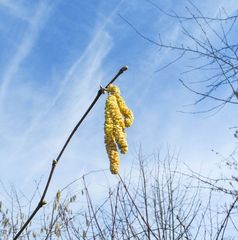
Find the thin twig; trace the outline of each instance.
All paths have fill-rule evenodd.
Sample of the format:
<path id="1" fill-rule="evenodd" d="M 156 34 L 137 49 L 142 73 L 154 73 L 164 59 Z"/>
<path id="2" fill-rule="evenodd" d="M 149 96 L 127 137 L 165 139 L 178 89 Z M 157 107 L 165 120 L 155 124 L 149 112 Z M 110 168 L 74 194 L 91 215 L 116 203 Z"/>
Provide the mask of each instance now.
<path id="1" fill-rule="evenodd" d="M 18 238 L 28 225 L 42 206 L 44 206 L 46 204 L 45 197 L 52 179 L 53 174 L 56 166 L 65 150 L 70 141 L 80 125 L 96 103 L 100 97 L 103 93 L 103 88 L 100 88 L 96 96 L 82 117 L 76 125 L 70 134 L 62 148 L 57 157 L 56 160 L 53 160 L 50 172 L 42 195 L 38 204 L 23 226 L 21 228 L 18 233 L 17 233 L 13 239 L 14 240 L 18 239 Z M 105 86 L 108 87 L 108 85 L 112 83 L 124 72 L 129 68 L 126 66 L 124 67 L 122 67 L 115 76 L 115 77 Z"/>

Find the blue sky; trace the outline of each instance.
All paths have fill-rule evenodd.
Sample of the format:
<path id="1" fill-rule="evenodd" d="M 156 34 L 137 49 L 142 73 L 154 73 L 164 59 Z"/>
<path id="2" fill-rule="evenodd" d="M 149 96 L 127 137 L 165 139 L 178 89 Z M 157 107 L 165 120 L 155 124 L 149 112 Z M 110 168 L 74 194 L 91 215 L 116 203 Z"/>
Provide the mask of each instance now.
<path id="1" fill-rule="evenodd" d="M 140 37 L 120 18 L 119 14 L 128 19 L 142 32 L 153 39 L 158 39 L 159 34 L 168 42 L 189 44 L 182 36 L 178 23 L 164 15 L 146 1 L 141 0 L 121 1 L 92 0 L 86 1 L 73 0 L 69 1 L 58 0 L 54 1 L 30 1 L 22 0 L 16 1 L 0 0 L 0 43 L 1 47 L 0 62 L 0 146 L 1 182 L 13 184 L 24 192 L 34 190 L 34 180 L 46 179 L 52 161 L 57 155 L 68 135 L 96 94 L 100 85 L 105 85 L 123 65 L 128 65 L 129 70 L 120 77 L 117 82 L 127 103 L 134 111 L 135 123 L 128 131 L 129 153 L 121 158 L 121 173 L 129 171 L 131 164 L 135 159 L 140 145 L 146 155 L 168 147 L 179 150 L 181 163 L 186 163 L 195 171 L 209 172 L 220 159 L 210 150 L 215 149 L 225 155 L 231 152 L 235 144 L 230 127 L 236 126 L 237 112 L 234 106 L 229 106 L 214 116 L 185 114 L 179 113 L 178 110 L 187 110 L 183 106 L 192 102 L 196 97 L 181 86 L 178 80 L 182 71 L 189 60 L 184 60 L 160 72 L 155 71 L 168 62 L 174 54 L 168 51 L 158 51 L 158 47 L 151 44 Z M 85 173 L 99 169 L 107 169 L 109 165 L 103 141 L 104 104 L 106 96 L 102 97 L 74 137 L 57 168 L 53 184 L 50 190 L 56 193 L 57 189 Z M 195 1 L 206 15 L 215 16 L 224 6 L 230 15 L 238 10 L 236 0 L 220 0 L 215 2 L 210 0 L 202 3 Z M 161 8 L 184 13 L 187 1 L 157 1 Z M 204 73 L 195 73 L 191 78 L 202 79 Z M 115 179 L 109 173 L 107 179 Z M 196 34 L 196 28 L 190 27 Z M 196 106 L 189 109 L 196 110 Z M 96 175 L 94 181 L 98 180 Z"/>

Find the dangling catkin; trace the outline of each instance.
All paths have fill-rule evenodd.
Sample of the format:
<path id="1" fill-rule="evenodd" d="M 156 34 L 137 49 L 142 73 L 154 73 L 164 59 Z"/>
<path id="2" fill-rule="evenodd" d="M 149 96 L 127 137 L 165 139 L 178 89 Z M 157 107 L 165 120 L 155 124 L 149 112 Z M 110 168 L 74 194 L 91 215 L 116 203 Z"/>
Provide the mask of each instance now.
<path id="1" fill-rule="evenodd" d="M 119 161 L 120 161 L 119 156 L 116 145 L 114 138 L 115 139 L 113 132 L 113 127 L 114 129 L 113 122 L 113 121 L 111 109 L 113 108 L 113 104 L 114 102 L 113 100 L 114 96 L 110 95 L 109 95 L 106 101 L 105 112 L 105 122 L 104 126 L 105 140 L 105 144 L 108 156 L 110 160 L 110 169 L 113 174 L 117 174 L 119 169 Z"/>
<path id="2" fill-rule="evenodd" d="M 105 122 L 104 126 L 105 138 L 105 144 L 107 152 L 110 162 L 110 169 L 112 174 L 117 174 L 119 171 L 119 161 L 120 163 L 119 155 L 117 147 L 119 148 L 120 152 L 124 154 L 128 151 L 128 147 L 127 143 L 126 138 L 125 128 L 131 126 L 133 122 L 133 114 L 131 110 L 127 107 L 123 99 L 120 94 L 120 89 L 116 86 L 110 84 L 106 90 L 108 91 L 108 95 L 105 106 Z"/>

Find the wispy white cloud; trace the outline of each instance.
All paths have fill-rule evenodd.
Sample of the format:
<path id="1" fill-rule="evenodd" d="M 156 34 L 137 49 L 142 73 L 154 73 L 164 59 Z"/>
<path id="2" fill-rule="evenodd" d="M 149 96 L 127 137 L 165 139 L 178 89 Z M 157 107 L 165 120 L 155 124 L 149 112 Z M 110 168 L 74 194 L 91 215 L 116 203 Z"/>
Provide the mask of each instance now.
<path id="1" fill-rule="evenodd" d="M 99 80 L 104 74 L 103 67 L 102 67 L 104 58 L 106 57 L 111 48 L 113 43 L 111 37 L 105 32 L 99 30 L 100 34 L 96 34 L 90 43 L 86 51 L 72 66 L 67 73 L 59 90 L 52 102 L 47 108 L 46 111 L 40 112 L 38 116 L 31 123 L 21 139 L 21 149 L 35 149 L 32 152 L 30 151 L 30 156 L 26 153 L 28 155 L 27 159 L 31 159 L 35 151 L 46 152 L 40 157 L 44 158 L 36 164 L 36 162 L 31 162 L 31 174 L 28 176 L 26 181 L 31 180 L 36 173 L 41 173 L 43 168 L 48 167 L 50 156 L 55 155 L 57 150 L 61 147 L 65 138 L 69 131 L 89 104 L 92 96 L 96 91 L 99 86 Z M 46 127 L 49 129 L 43 136 L 37 133 Z M 61 101 L 58 106 L 56 103 L 59 97 Z M 43 150 L 49 149 L 49 145 L 52 150 L 51 152 Z M 45 122 L 47 126 L 39 124 L 41 122 Z M 41 143 L 35 148 L 36 142 Z M 66 87 L 66 81 L 70 81 L 69 82 Z M 26 155 L 22 152 L 21 152 L 22 156 Z M 34 137 L 35 141 L 31 141 Z M 95 78 L 97 75 L 97 81 Z"/>
<path id="2" fill-rule="evenodd" d="M 122 2 L 120 1 L 109 16 L 108 16 L 101 22 L 96 27 L 93 35 L 91 40 L 85 50 L 78 57 L 73 63 L 68 70 L 65 75 L 63 79 L 59 80 L 60 84 L 59 88 L 55 95 L 46 108 L 35 116 L 22 138 L 24 143 L 24 139 L 27 140 L 29 135 L 43 118 L 53 109 L 57 102 L 62 96 L 66 101 L 69 97 L 73 107 L 75 100 L 81 104 L 81 97 L 82 99 L 86 96 L 90 96 L 90 92 L 94 92 L 99 89 L 100 81 L 104 74 L 104 69 L 102 65 L 103 59 L 105 58 L 112 47 L 113 43 L 113 39 L 110 35 L 105 29 L 108 23 L 110 23 L 113 18 L 117 12 Z M 67 85 L 71 82 L 72 83 L 69 87 L 67 90 Z M 76 100 L 74 93 L 76 89 Z M 95 85 L 95 88 L 91 87 Z M 80 96 L 80 99 L 77 97 Z M 66 96 L 68 93 L 68 97 Z"/>
<path id="3" fill-rule="evenodd" d="M 19 46 L 15 54 L 9 63 L 8 63 L 2 78 L 2 82 L 0 88 L 0 108 L 2 108 L 4 104 L 4 98 L 7 92 L 7 89 L 13 79 L 17 73 L 19 69 L 20 66 L 29 54 L 40 32 L 40 31 L 48 16 L 47 15 L 49 11 L 49 7 L 48 6 L 45 2 L 41 2 L 38 7 L 30 22 L 29 21 L 29 26 L 26 30 L 22 38 L 22 40 L 19 44 Z M 16 7 L 12 7 L 12 9 L 19 9 Z M 5 1 L 3 3 L 7 4 Z"/>
<path id="4" fill-rule="evenodd" d="M 20 18 L 22 20 L 29 21 L 30 19 L 30 15 L 28 11 L 17 3 L 16 1 L 14 2 L 7 0 L 0 0 L 0 7 L 2 7 L 6 9 L 7 9 L 8 12 L 15 17 Z"/>

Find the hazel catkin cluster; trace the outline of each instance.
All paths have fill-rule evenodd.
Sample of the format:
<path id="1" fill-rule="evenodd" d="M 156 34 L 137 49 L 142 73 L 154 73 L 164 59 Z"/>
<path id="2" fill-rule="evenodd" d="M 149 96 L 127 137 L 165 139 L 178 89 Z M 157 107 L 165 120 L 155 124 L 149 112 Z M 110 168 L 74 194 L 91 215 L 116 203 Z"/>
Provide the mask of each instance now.
<path id="1" fill-rule="evenodd" d="M 131 126 L 133 122 L 133 114 L 131 110 L 127 107 L 123 99 L 120 94 L 120 89 L 116 86 L 110 84 L 107 88 L 108 95 L 105 106 L 105 122 L 104 126 L 105 138 L 105 143 L 106 149 L 110 162 L 110 170 L 112 174 L 117 174 L 119 171 L 119 161 L 120 163 L 118 148 L 123 155 L 128 151 L 128 147 L 126 137 L 125 128 Z"/>

